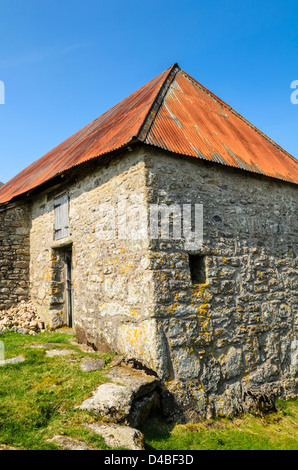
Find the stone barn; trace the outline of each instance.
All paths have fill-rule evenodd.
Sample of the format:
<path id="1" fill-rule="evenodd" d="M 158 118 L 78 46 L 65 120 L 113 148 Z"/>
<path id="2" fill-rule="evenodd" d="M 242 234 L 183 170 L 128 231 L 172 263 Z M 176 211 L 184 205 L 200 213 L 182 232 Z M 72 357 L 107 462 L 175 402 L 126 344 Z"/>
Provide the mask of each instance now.
<path id="1" fill-rule="evenodd" d="M 31 298 L 45 324 L 52 329 L 65 325 L 74 328 L 79 340 L 101 351 L 114 351 L 142 365 L 160 378 L 164 387 L 164 407 L 174 407 L 183 419 L 194 420 L 203 416 L 230 415 L 260 406 L 265 408 L 277 397 L 297 396 L 297 316 L 298 312 L 297 205 L 298 161 L 175 64 L 24 170 L 0 189 L 0 310 Z"/>

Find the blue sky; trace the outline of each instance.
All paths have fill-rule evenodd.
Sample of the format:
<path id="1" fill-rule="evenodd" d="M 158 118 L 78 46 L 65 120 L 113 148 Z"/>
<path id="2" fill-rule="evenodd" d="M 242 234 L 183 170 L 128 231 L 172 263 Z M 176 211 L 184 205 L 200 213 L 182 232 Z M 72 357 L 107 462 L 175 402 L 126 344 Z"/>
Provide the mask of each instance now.
<path id="1" fill-rule="evenodd" d="M 0 106 L 0 180 L 6 182 L 17 173 L 154 77 L 176 62 L 187 72 L 229 104 L 294 156 L 298 158 L 298 106 L 291 103 L 291 82 L 298 79 L 298 29 L 297 25 L 298 5 L 297 0 L 279 1 L 234 1 L 216 0 L 212 2 L 189 0 L 137 0 L 0 0 L 0 81 L 5 82 L 5 104 Z"/>

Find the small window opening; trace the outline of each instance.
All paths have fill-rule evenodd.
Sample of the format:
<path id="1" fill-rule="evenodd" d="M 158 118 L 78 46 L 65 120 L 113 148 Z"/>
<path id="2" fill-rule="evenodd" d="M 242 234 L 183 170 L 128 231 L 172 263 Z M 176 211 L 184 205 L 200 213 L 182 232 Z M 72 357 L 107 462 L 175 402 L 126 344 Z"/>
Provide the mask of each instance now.
<path id="1" fill-rule="evenodd" d="M 206 282 L 206 260 L 205 256 L 199 255 L 193 255 L 189 254 L 189 263 L 191 276 L 191 280 L 193 285 L 200 284 L 205 284 Z"/>

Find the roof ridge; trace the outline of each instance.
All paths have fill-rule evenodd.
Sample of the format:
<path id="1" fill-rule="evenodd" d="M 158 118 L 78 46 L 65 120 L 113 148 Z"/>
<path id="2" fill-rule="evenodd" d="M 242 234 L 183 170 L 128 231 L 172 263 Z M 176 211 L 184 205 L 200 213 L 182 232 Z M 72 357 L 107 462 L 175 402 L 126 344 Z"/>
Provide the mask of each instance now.
<path id="1" fill-rule="evenodd" d="M 169 88 L 175 78 L 177 73 L 181 70 L 178 64 L 176 63 L 169 68 L 169 72 L 163 83 L 152 104 L 137 134 L 137 135 L 133 137 L 143 142 L 145 141 L 147 136 L 149 133 L 154 121 L 156 116 L 157 116 L 158 112 L 162 105 Z"/>
<path id="2" fill-rule="evenodd" d="M 256 132 L 277 148 L 283 153 L 289 157 L 296 163 L 298 163 L 297 159 L 278 144 L 274 141 L 267 135 L 244 117 L 237 111 L 216 95 L 195 79 L 191 76 L 181 69 L 181 71 L 188 79 L 192 81 L 207 94 L 218 102 L 230 111 L 248 125 Z"/>

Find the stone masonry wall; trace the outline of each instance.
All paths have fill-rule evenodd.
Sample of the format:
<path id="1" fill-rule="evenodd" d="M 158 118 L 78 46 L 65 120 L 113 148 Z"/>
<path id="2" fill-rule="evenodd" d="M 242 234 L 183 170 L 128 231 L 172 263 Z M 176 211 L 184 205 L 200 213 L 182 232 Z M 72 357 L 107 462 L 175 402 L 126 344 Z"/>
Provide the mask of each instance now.
<path id="1" fill-rule="evenodd" d="M 147 149 L 146 167 L 147 171 L 148 202 L 155 204 L 203 204 L 204 214 L 204 238 L 202 250 L 206 267 L 206 282 L 192 284 L 189 263 L 189 253 L 185 248 L 183 240 L 152 240 L 147 267 L 154 273 L 155 311 L 154 315 L 167 347 L 167 358 L 161 361 L 168 366 L 163 372 L 167 387 L 174 397 L 182 419 L 197 419 L 201 416 L 230 415 L 249 409 L 270 407 L 276 396 L 292 396 L 298 394 L 297 383 L 298 284 L 297 236 L 298 230 L 297 207 L 297 187 L 293 185 L 214 164 L 173 156 L 164 152 Z"/>
<path id="2" fill-rule="evenodd" d="M 23 206 L 12 206 L 9 208 L 0 208 L 0 310 L 5 310 L 18 303 L 23 300 L 27 301 L 29 296 L 29 259 L 30 255 L 29 244 L 30 220 L 29 215 L 29 210 Z"/>
<path id="3" fill-rule="evenodd" d="M 294 360 L 297 332 L 297 186 L 200 160 L 177 157 L 147 146 L 130 152 L 106 166 L 99 166 L 92 172 L 83 172 L 69 185 L 36 197 L 32 205 L 31 253 L 30 274 L 31 296 L 38 309 L 39 316 L 52 328 L 66 323 L 65 300 L 65 274 L 63 270 L 63 250 L 73 248 L 75 330 L 80 340 L 104 351 L 112 350 L 138 360 L 157 373 L 166 385 L 163 392 L 164 410 L 175 410 L 174 417 L 185 421 L 223 414 L 230 415 L 256 407 L 270 407 L 275 396 L 292 396 L 297 394 L 296 382 L 297 364 Z M 148 219 L 140 239 L 132 239 L 132 229 L 123 237 L 125 207 L 119 204 L 119 196 L 133 211 L 127 216 L 133 218 L 134 211 L 142 202 L 148 215 L 151 204 L 204 204 L 204 242 L 200 254 L 204 256 L 207 280 L 203 283 L 192 283 L 189 262 L 189 251 L 185 249 L 184 240 L 149 240 L 148 235 Z M 69 198 L 70 237 L 54 242 L 54 200 L 63 190 L 67 190 Z M 110 233 L 116 220 L 116 233 Z M 103 234 L 102 227 L 111 235 Z M 101 205 L 106 203 L 106 213 Z"/>
<path id="4" fill-rule="evenodd" d="M 54 217 L 54 202 L 55 194 L 43 194 L 36 198 L 32 207 L 31 252 L 31 261 L 30 274 L 32 299 L 37 306 L 39 315 L 49 327 L 54 328 L 66 323 L 63 274 L 59 267 L 61 263 L 61 252 L 67 245 L 73 249 L 75 329 L 80 340 L 104 351 L 111 350 L 125 354 L 129 358 L 137 359 L 158 372 L 162 369 L 162 359 L 166 355 L 160 353 L 164 345 L 159 343 L 159 337 L 156 327 L 156 321 L 153 315 L 154 299 L 152 272 L 146 269 L 148 246 L 146 236 L 140 240 L 121 238 L 121 229 L 125 223 L 120 221 L 122 208 L 118 216 L 118 198 L 121 197 L 131 208 L 146 200 L 146 184 L 144 155 L 142 151 L 127 152 L 126 157 L 110 163 L 108 167 L 99 167 L 94 172 L 83 174 L 68 187 L 69 200 L 70 237 L 57 242 L 53 241 Z M 102 224 L 111 230 L 113 217 L 108 212 L 106 218 L 101 210 L 102 204 L 106 204 L 108 209 L 112 207 L 116 220 L 116 238 L 111 234 L 106 240 L 101 231 Z M 62 274 L 57 276 L 57 266 Z"/>

